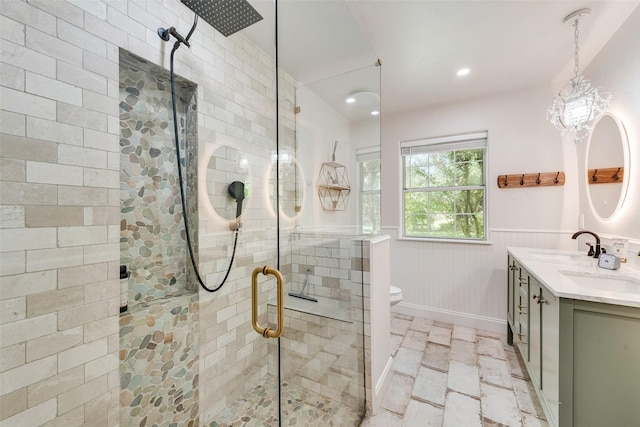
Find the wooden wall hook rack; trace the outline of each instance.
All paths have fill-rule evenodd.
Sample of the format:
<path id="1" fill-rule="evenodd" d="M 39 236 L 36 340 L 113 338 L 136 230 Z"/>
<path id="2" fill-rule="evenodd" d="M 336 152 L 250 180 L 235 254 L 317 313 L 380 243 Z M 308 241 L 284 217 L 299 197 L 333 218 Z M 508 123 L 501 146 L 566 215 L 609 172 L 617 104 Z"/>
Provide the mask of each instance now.
<path id="1" fill-rule="evenodd" d="M 610 168 L 589 169 L 587 175 L 587 180 L 588 184 L 594 184 L 617 183 L 622 183 L 624 179 L 624 167 L 614 167 Z"/>
<path id="2" fill-rule="evenodd" d="M 556 172 L 539 172 L 535 173 L 513 174 L 499 175 L 497 179 L 497 184 L 499 188 L 517 188 L 530 187 L 553 186 L 562 186 L 565 182 L 565 176 L 564 172 L 558 171 Z"/>

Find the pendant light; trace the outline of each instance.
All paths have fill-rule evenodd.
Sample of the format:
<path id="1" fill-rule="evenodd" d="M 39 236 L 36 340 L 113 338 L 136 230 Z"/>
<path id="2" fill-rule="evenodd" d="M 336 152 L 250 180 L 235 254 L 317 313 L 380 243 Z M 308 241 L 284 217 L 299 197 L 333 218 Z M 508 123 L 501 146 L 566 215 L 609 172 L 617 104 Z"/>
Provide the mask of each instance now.
<path id="1" fill-rule="evenodd" d="M 578 45 L 579 33 L 578 24 L 582 15 L 590 14 L 590 9 L 584 8 L 573 12 L 564 18 L 563 23 L 573 21 L 575 50 L 574 51 L 574 77 L 560 91 L 547 111 L 547 119 L 564 135 L 569 135 L 575 143 L 579 143 L 589 135 L 597 122 L 608 109 L 610 100 L 610 93 L 601 93 L 599 88 L 592 86 L 590 81 L 579 75 L 579 49 Z"/>

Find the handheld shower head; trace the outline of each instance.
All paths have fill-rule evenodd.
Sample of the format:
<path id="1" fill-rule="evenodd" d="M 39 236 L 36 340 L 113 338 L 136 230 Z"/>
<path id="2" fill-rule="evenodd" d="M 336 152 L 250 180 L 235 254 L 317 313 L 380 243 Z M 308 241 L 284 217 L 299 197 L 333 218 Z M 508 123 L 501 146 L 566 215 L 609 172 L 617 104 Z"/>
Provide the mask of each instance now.
<path id="1" fill-rule="evenodd" d="M 235 199 L 237 204 L 236 215 L 236 220 L 241 217 L 242 209 L 242 202 L 245 198 L 245 184 L 239 181 L 235 181 L 228 185 L 228 192 L 231 197 Z"/>

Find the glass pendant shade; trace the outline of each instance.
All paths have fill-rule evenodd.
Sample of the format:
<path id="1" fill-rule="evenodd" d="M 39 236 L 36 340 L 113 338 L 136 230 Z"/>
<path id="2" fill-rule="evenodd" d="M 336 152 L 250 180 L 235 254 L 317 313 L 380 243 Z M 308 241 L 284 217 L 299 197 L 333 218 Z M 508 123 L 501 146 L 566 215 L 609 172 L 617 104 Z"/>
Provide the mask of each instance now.
<path id="1" fill-rule="evenodd" d="M 560 91 L 547 111 L 547 119 L 564 135 L 569 134 L 577 144 L 590 135 L 596 123 L 608 109 L 610 101 L 610 94 L 601 92 L 599 88 L 592 86 L 591 82 L 578 74 L 579 68 L 578 27 L 580 16 L 590 13 L 590 9 L 580 9 L 568 15 L 563 22 L 573 22 L 575 47 L 574 54 L 574 77 Z"/>
<path id="2" fill-rule="evenodd" d="M 600 93 L 598 88 L 592 86 L 590 81 L 581 76 L 572 78 L 569 83 L 562 88 L 550 107 L 547 110 L 547 119 L 560 131 L 562 135 L 571 134 L 576 143 L 581 141 L 591 133 L 596 123 L 608 109 L 611 96 L 607 93 Z"/>

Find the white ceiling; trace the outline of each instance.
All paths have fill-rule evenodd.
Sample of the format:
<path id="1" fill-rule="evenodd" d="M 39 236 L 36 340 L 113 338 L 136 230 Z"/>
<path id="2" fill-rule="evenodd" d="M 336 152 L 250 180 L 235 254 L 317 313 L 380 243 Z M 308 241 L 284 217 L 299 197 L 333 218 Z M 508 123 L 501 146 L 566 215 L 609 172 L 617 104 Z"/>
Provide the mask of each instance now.
<path id="1" fill-rule="evenodd" d="M 328 84 L 320 84 L 320 95 L 335 102 L 344 99 L 345 91 L 368 89 L 360 76 L 349 82 L 348 71 L 372 65 L 377 58 L 381 59 L 382 114 L 451 102 L 529 87 L 555 80 L 568 80 L 573 74 L 573 27 L 562 23 L 563 18 L 576 9 L 591 8 L 591 14 L 580 20 L 580 47 L 581 71 L 640 3 L 639 0 L 582 1 L 524 0 L 496 1 L 474 0 L 466 1 L 396 0 L 278 0 L 278 52 L 280 64 L 286 68 L 303 84 L 309 84 L 339 74 L 343 76 L 332 92 Z M 265 18 L 263 26 L 250 27 L 243 31 L 268 51 L 272 51 L 273 38 L 265 35 L 273 18 L 272 1 L 257 0 L 251 2 Z M 471 67 L 471 73 L 464 78 L 457 77 L 454 72 L 463 67 Z"/>

